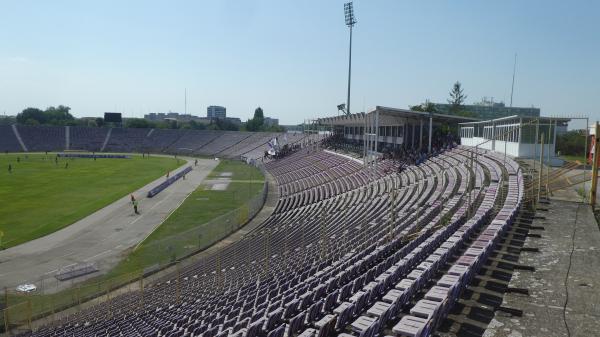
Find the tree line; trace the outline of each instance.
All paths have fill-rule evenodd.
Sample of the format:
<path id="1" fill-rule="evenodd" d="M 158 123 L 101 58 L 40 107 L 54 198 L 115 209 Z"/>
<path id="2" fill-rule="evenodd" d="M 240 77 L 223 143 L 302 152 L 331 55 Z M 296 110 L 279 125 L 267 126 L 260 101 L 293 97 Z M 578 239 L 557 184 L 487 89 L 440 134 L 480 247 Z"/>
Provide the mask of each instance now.
<path id="1" fill-rule="evenodd" d="M 209 123 L 202 123 L 194 120 L 188 121 L 153 121 L 142 118 L 123 118 L 123 127 L 130 128 L 148 128 L 171 129 L 219 130 L 236 131 L 259 131 L 280 132 L 284 131 L 284 127 L 272 125 L 266 125 L 264 121 L 264 113 L 261 107 L 256 108 L 252 119 L 248 119 L 245 123 L 237 124 L 230 120 L 218 118 L 211 119 Z M 107 124 L 102 117 L 92 118 L 75 118 L 70 112 L 71 108 L 60 104 L 57 108 L 52 106 L 44 110 L 38 108 L 28 107 L 14 117 L 4 117 L 0 119 L 0 124 L 8 124 L 17 123 L 25 125 L 78 126 L 96 127 L 113 126 Z"/>

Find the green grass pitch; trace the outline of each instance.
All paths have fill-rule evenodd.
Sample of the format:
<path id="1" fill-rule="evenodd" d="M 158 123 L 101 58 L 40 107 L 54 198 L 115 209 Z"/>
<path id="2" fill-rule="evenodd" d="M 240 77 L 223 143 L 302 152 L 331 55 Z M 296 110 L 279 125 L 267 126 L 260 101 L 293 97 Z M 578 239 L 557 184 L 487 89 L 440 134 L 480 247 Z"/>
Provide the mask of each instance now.
<path id="1" fill-rule="evenodd" d="M 131 159 L 94 159 L 80 158 L 71 159 L 59 158 L 55 164 L 55 154 L 0 154 L 0 229 L 3 233 L 2 248 L 8 248 L 44 236 L 67 226 L 143 186 L 183 164 L 171 158 L 152 156 L 148 159 L 134 154 Z M 12 172 L 8 172 L 9 163 L 12 167 Z"/>

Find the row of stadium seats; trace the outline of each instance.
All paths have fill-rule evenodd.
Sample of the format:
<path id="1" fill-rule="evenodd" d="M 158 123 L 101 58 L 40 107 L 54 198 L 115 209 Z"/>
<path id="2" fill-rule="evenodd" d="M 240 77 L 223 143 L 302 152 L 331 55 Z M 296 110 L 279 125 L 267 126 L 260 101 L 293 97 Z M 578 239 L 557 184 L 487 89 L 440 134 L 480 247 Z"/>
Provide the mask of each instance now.
<path id="1" fill-rule="evenodd" d="M 124 294 L 64 318 L 35 332 L 33 336 L 124 336 L 287 337 L 291 336 L 320 337 L 337 335 L 367 337 L 382 335 L 429 336 L 444 317 L 504 232 L 511 225 L 523 197 L 523 178 L 516 162 L 479 150 L 472 163 L 466 148 L 457 148 L 429 159 L 419 166 L 410 166 L 400 173 L 387 169 L 391 164 L 385 161 L 372 168 L 364 168 L 357 163 L 331 153 L 306 149 L 266 165 L 267 169 L 280 184 L 281 197 L 275 213 L 242 239 L 199 261 L 139 291 Z M 289 195 L 304 195 L 301 202 L 287 202 Z M 324 191 L 323 185 L 330 185 L 329 192 L 309 192 Z"/>
<path id="2" fill-rule="evenodd" d="M 269 149 L 267 143 L 275 137 L 284 138 L 282 134 L 272 133 L 239 132 L 229 131 L 153 129 L 119 128 L 94 128 L 70 126 L 33 126 L 15 125 L 16 131 L 12 130 L 13 126 L 0 126 L 0 150 L 4 152 L 22 152 L 23 148 L 18 141 L 17 134 L 19 134 L 27 150 L 39 152 L 48 151 L 79 150 L 95 152 L 143 152 L 215 156 L 229 158 L 238 158 L 242 156 L 254 159 L 263 157 L 264 151 Z M 301 141 L 302 137 L 293 141 Z"/>

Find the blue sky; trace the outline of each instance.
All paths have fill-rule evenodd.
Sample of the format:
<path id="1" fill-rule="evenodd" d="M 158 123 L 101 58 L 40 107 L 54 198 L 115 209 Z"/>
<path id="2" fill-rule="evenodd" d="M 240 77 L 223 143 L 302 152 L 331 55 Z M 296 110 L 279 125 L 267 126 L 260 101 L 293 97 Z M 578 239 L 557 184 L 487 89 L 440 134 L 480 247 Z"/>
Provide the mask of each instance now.
<path id="1" fill-rule="evenodd" d="M 262 106 L 267 116 L 279 117 L 283 124 L 299 123 L 304 119 L 336 114 L 336 105 L 346 100 L 348 32 L 343 19 L 343 1 L 319 0 L 119 1 L 0 1 L 0 113 L 15 114 L 29 106 L 44 108 L 51 105 L 67 104 L 76 116 L 97 116 L 106 111 L 121 111 L 127 117 L 140 117 L 149 112 L 184 111 L 184 88 L 188 93 L 188 112 L 205 116 L 207 105 L 225 105 L 229 116 L 250 118 L 256 106 Z M 596 119 L 600 118 L 600 1 L 444 1 L 356 0 L 354 6 L 358 22 L 354 30 L 352 109 L 354 113 L 380 105 L 404 108 L 424 101 L 445 102 L 452 83 L 458 80 L 463 83 L 468 103 L 478 101 L 484 96 L 509 102 L 514 53 L 518 54 L 514 106 L 540 106 L 544 115 L 565 115 L 584 114 Z"/>

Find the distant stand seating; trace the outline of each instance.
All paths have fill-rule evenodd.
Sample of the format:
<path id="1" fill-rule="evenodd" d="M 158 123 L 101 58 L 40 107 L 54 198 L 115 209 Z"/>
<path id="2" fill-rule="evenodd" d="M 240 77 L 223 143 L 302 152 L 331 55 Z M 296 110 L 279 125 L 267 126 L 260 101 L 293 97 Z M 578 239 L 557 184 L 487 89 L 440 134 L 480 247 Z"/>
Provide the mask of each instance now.
<path id="1" fill-rule="evenodd" d="M 12 125 L 0 125 L 0 152 L 18 152 L 23 151 L 12 129 Z"/>
<path id="2" fill-rule="evenodd" d="M 29 126 L 19 125 L 17 127 L 21 136 L 29 151 L 34 152 L 55 151 L 59 151 L 65 148 L 66 141 L 65 130 L 64 126 L 55 127 L 53 126 Z"/>
<path id="3" fill-rule="evenodd" d="M 242 157 L 254 159 L 262 158 L 264 152 L 268 147 L 267 142 L 274 138 L 278 138 L 281 146 L 301 141 L 305 136 L 301 134 L 289 134 L 266 132 L 249 132 L 177 129 L 155 129 L 86 127 L 70 126 L 68 138 L 64 126 L 34 126 L 18 125 L 17 127 L 23 141 L 29 151 L 63 151 L 68 150 L 96 152 L 138 153 L 143 152 L 188 155 L 215 156 L 226 158 L 237 159 Z M 0 127 L 0 150 L 7 152 L 21 152 L 22 149 L 10 125 Z"/>

